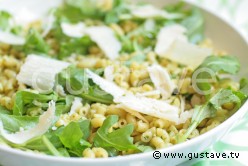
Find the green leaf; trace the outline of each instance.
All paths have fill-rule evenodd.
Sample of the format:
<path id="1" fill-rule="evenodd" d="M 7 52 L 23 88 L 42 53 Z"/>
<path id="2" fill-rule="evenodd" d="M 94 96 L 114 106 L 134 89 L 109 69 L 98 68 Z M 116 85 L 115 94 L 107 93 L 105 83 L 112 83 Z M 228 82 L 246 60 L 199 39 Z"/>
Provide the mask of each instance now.
<path id="1" fill-rule="evenodd" d="M 82 16 L 86 17 L 84 18 L 88 18 L 101 19 L 102 18 L 104 13 L 101 10 L 98 5 L 98 2 L 95 0 L 76 0 L 78 1 L 72 0 L 65 0 L 65 2 L 66 4 L 80 9 L 82 13 Z"/>
<path id="2" fill-rule="evenodd" d="M 78 145 L 80 141 L 83 136 L 83 133 L 80 128 L 79 124 L 75 122 L 71 122 L 70 124 L 66 126 L 62 132 L 58 135 L 60 139 L 64 146 L 70 149 L 74 148 Z"/>
<path id="3" fill-rule="evenodd" d="M 186 27 L 188 31 L 187 30 L 187 35 L 192 43 L 197 43 L 203 40 L 204 38 L 204 19 L 199 9 L 192 9 L 192 13 L 187 17 L 184 19 L 183 20 L 181 24 Z"/>
<path id="4" fill-rule="evenodd" d="M 52 154 L 52 155 L 57 156 L 62 156 L 60 153 L 53 145 L 45 135 L 43 135 L 42 138 L 43 143 L 44 143 Z"/>
<path id="5" fill-rule="evenodd" d="M 194 71 L 193 76 L 196 75 L 196 80 L 192 80 L 194 81 L 201 80 L 206 80 L 206 82 L 199 82 L 197 83 L 197 87 L 204 92 L 211 90 L 211 85 L 209 81 L 209 80 L 216 81 L 212 79 L 216 78 L 217 73 L 218 74 L 237 74 L 240 68 L 240 64 L 237 58 L 232 56 L 208 56 L 199 67 Z"/>
<path id="6" fill-rule="evenodd" d="M 70 153 L 76 156 L 82 156 L 82 153 L 85 148 L 91 147 L 91 144 L 84 139 L 87 138 L 88 138 L 90 131 L 90 121 L 88 120 L 84 120 L 86 121 L 72 122 L 57 133 L 58 137 L 65 147 L 69 149 L 69 153 Z"/>
<path id="7" fill-rule="evenodd" d="M 62 114 L 68 113 L 70 110 L 72 103 L 74 100 L 75 96 L 70 95 L 66 95 L 66 97 L 64 98 L 59 98 L 56 103 L 56 116 L 58 116 L 58 117 Z"/>
<path id="8" fill-rule="evenodd" d="M 246 78 L 244 78 L 240 80 L 240 91 L 248 97 L 248 79 Z"/>
<path id="9" fill-rule="evenodd" d="M 106 13 L 104 20 L 106 24 L 117 23 L 121 21 L 121 17 L 124 15 L 126 15 L 130 14 L 130 12 L 125 1 L 126 0 L 115 0 L 113 6 L 112 10 L 110 10 L 110 11 Z"/>
<path id="10" fill-rule="evenodd" d="M 80 21 L 82 21 L 86 19 L 97 19 L 101 20 L 104 18 L 105 12 L 101 10 L 97 4 L 97 1 L 95 0 L 65 0 L 63 5 L 59 8 L 57 9 L 56 14 L 57 18 L 62 19 L 60 18 L 64 18 L 67 20 L 72 23 L 76 23 Z"/>
<path id="11" fill-rule="evenodd" d="M 26 91 L 19 91 L 16 93 L 15 104 L 14 102 L 13 113 L 15 115 L 22 115 L 26 113 L 25 111 L 26 111 L 25 107 L 27 106 L 33 105 L 33 101 L 37 101 L 41 103 L 47 103 L 49 101 L 58 99 L 57 98 L 57 96 L 53 94 L 48 95 L 38 94 Z"/>
<path id="12" fill-rule="evenodd" d="M 221 109 L 223 104 L 228 103 L 236 103 L 238 108 L 239 106 L 240 108 L 241 102 L 241 101 L 239 97 L 231 90 L 225 89 L 224 91 L 223 89 L 221 90 L 210 99 L 210 101 L 209 101 L 216 110 Z"/>
<path id="13" fill-rule="evenodd" d="M 0 114 L 0 119 L 3 123 L 4 128 L 9 131 L 12 132 L 16 132 L 20 130 L 20 126 L 21 127 L 25 129 L 29 129 L 33 127 L 37 124 L 39 119 L 38 117 L 22 116 L 9 115 L 5 114 Z"/>
<path id="14" fill-rule="evenodd" d="M 138 145 L 137 147 L 140 152 L 147 152 L 155 150 L 150 146 L 144 145 Z"/>
<path id="15" fill-rule="evenodd" d="M 114 157 L 119 155 L 119 153 L 117 149 L 109 147 L 105 147 L 104 149 L 108 152 L 109 157 Z"/>
<path id="16" fill-rule="evenodd" d="M 57 18 L 57 20 L 67 20 L 72 23 L 78 23 L 79 21 L 83 21 L 84 17 L 82 15 L 81 9 L 77 7 L 71 6 L 66 4 L 65 3 L 62 7 L 57 9 L 55 13 L 55 14 Z"/>
<path id="17" fill-rule="evenodd" d="M 0 30 L 6 31 L 6 30 L 10 29 L 10 20 L 12 16 L 7 12 L 5 11 L 0 11 Z"/>
<path id="18" fill-rule="evenodd" d="M 64 157 L 70 157 L 69 153 L 66 148 L 59 148 L 58 150 L 60 154 Z"/>
<path id="19" fill-rule="evenodd" d="M 78 122 L 80 128 L 83 133 L 83 139 L 87 140 L 90 135 L 90 120 L 82 120 Z"/>
<path id="20" fill-rule="evenodd" d="M 208 56 L 198 68 L 208 68 L 215 72 L 225 73 L 230 74 L 237 74 L 240 69 L 240 64 L 237 58 L 233 56 Z"/>
<path id="21" fill-rule="evenodd" d="M 155 21 L 155 27 L 152 28 L 152 30 L 147 29 L 146 27 L 146 23 L 144 23 L 130 32 L 125 35 L 120 35 L 119 38 L 122 44 L 122 52 L 132 53 L 135 52 L 142 55 L 147 50 L 153 49 L 155 46 L 156 42 L 156 38 L 159 31 L 161 27 L 165 26 L 163 25 L 158 25 Z M 142 56 L 146 57 L 145 55 Z M 139 57 L 141 57 L 140 55 Z"/>
<path id="22" fill-rule="evenodd" d="M 6 108 L 0 105 L 0 114 L 7 114 L 8 115 L 12 113 Z"/>
<path id="23" fill-rule="evenodd" d="M 37 101 L 41 103 L 46 103 L 52 100 L 56 101 L 57 99 L 57 95 L 52 93 L 52 94 L 47 95 L 43 94 L 38 94 L 26 91 L 18 91 L 16 94 L 13 110 L 13 114 L 16 115 L 22 115 L 26 113 L 26 108 L 31 105 L 33 105 L 33 101 Z"/>
<path id="24" fill-rule="evenodd" d="M 49 47 L 49 46 L 42 37 L 38 31 L 34 29 L 30 29 L 28 34 L 26 38 L 26 42 L 24 46 L 24 50 L 26 54 L 34 53 L 43 54 L 47 54 L 50 48 Z"/>
<path id="25" fill-rule="evenodd" d="M 120 151 L 131 149 L 137 149 L 136 146 L 133 145 L 133 139 L 130 135 L 132 134 L 133 130 L 133 125 L 131 124 L 129 124 L 124 127 L 117 130 L 115 130 L 110 133 L 108 132 L 109 128 L 115 124 L 118 120 L 118 116 L 114 115 L 110 115 L 112 116 L 107 117 L 102 126 L 97 130 L 96 135 L 94 139 L 94 145 L 97 147 L 110 148 L 114 148 Z"/>
<path id="26" fill-rule="evenodd" d="M 187 4 L 183 1 L 179 1 L 178 3 L 169 4 L 164 7 L 164 8 L 166 11 L 171 13 L 180 11 L 183 12 L 189 12 L 187 8 L 186 7 Z"/>
<path id="27" fill-rule="evenodd" d="M 136 55 L 135 55 L 129 59 L 129 60 L 125 62 L 125 65 L 129 66 L 134 62 L 136 62 L 140 64 L 141 63 L 145 61 L 146 57 L 144 53 L 143 54 L 142 49 L 139 44 L 135 41 L 133 43 L 134 50 L 136 53 Z"/>
<path id="28" fill-rule="evenodd" d="M 58 74 L 56 82 L 58 83 L 56 84 L 62 85 L 67 92 L 68 93 L 72 94 L 72 95 L 76 95 L 90 101 L 103 103 L 108 104 L 112 103 L 113 101 L 113 97 L 109 94 L 102 90 L 88 78 L 84 69 L 80 69 L 73 67 L 69 67 Z M 73 93 L 75 92 L 78 92 L 74 94 Z"/>
<path id="29" fill-rule="evenodd" d="M 37 150 L 43 152 L 49 151 L 48 147 L 44 143 L 42 139 L 42 135 L 41 137 L 37 137 L 27 142 L 24 146 L 26 148 L 33 150 Z M 63 145 L 60 140 L 58 136 L 57 135 L 60 131 L 64 129 L 64 127 L 61 127 L 54 131 L 46 132 L 48 133 L 44 134 L 49 140 L 55 148 L 62 148 L 63 146 Z"/>
<path id="30" fill-rule="evenodd" d="M 74 54 L 83 55 L 87 54 L 89 46 L 93 45 L 93 43 L 89 37 L 87 36 L 83 36 L 85 37 L 77 38 L 70 38 L 67 40 L 60 43 L 60 47 L 59 52 L 58 59 L 62 59 L 69 56 L 74 53 Z"/>
<path id="31" fill-rule="evenodd" d="M 127 61 L 125 61 L 125 65 L 129 66 L 134 62 L 136 62 L 140 64 L 145 61 L 146 58 L 144 54 L 138 54 L 132 57 Z"/>
<path id="32" fill-rule="evenodd" d="M 216 111 L 222 108 L 223 105 L 227 103 L 235 103 L 236 105 L 237 106 L 233 109 L 237 109 L 240 107 L 241 103 L 241 99 L 236 94 L 236 93 L 231 90 L 227 89 L 222 89 L 214 95 L 207 103 L 201 106 L 197 106 L 194 108 L 194 112 L 191 120 L 191 124 L 186 133 L 180 138 L 179 137 L 179 142 L 181 142 L 185 141 L 194 129 L 196 129 L 199 124 L 205 119 L 213 117 L 216 115 Z"/>

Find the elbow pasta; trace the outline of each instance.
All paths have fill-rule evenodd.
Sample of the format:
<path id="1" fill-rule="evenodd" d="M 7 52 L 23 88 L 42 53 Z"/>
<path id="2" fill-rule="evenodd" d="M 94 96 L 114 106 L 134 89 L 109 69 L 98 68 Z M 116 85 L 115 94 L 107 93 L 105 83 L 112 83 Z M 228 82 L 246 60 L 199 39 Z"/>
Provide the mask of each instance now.
<path id="1" fill-rule="evenodd" d="M 105 119 L 105 116 L 104 116 L 100 114 L 95 114 L 93 118 L 92 120 L 91 118 L 91 124 L 93 128 L 97 128 L 101 127 Z"/>
<path id="2" fill-rule="evenodd" d="M 153 135 L 152 131 L 149 130 L 147 131 L 143 133 L 142 133 L 141 137 L 141 141 L 145 143 L 150 142 L 151 138 L 152 140 Z"/>
<path id="3" fill-rule="evenodd" d="M 108 152 L 103 148 L 98 148 L 94 147 L 93 149 L 92 147 L 92 150 L 96 158 L 107 158 L 108 156 Z"/>
<path id="4" fill-rule="evenodd" d="M 137 124 L 136 131 L 137 131 L 141 133 L 142 133 L 148 130 L 149 126 L 150 125 L 146 123 L 141 121 L 141 120 L 137 122 Z"/>
<path id="5" fill-rule="evenodd" d="M 89 148 L 87 148 L 83 151 L 82 155 L 83 157 L 88 158 L 95 158 L 96 156 L 95 157 L 95 152 Z"/>
<path id="6" fill-rule="evenodd" d="M 156 133 L 156 135 L 162 139 L 165 143 L 169 143 L 170 141 L 170 137 L 166 130 L 159 128 L 157 128 Z"/>
<path id="7" fill-rule="evenodd" d="M 118 123 L 118 127 L 121 128 L 127 125 L 127 123 L 126 119 L 119 119 Z"/>
<path id="8" fill-rule="evenodd" d="M 150 144 L 156 148 L 157 149 L 159 149 L 165 147 L 165 142 L 159 137 L 153 137 L 150 142 Z"/>

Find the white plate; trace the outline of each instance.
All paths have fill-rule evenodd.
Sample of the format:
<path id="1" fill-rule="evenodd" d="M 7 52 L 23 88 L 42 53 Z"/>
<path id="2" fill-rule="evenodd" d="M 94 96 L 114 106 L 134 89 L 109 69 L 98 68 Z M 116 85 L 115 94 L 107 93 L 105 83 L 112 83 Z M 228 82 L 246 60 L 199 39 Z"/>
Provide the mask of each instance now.
<path id="1" fill-rule="evenodd" d="M 164 149 L 160 150 L 161 154 L 161 159 L 153 159 L 153 152 L 150 152 L 141 154 L 137 154 L 126 156 L 103 159 L 95 159 L 73 158 L 62 158 L 36 154 L 32 153 L 25 152 L 7 147 L 0 146 L 0 163 L 6 166 L 89 166 L 87 165 L 94 166 L 102 165 L 111 166 L 161 166 L 170 166 L 178 164 L 183 162 L 187 160 L 187 158 L 171 158 L 165 159 L 163 153 L 183 153 L 186 155 L 191 152 L 202 152 L 214 143 L 220 139 L 223 135 L 229 131 L 236 122 L 240 120 L 247 111 L 248 107 L 248 102 L 246 102 L 235 114 L 223 123 L 214 129 L 196 138 L 184 143 L 180 144 Z M 211 12 L 201 8 L 205 18 L 206 30 L 206 36 L 210 38 L 213 42 L 216 48 L 223 49 L 229 52 L 229 53 L 238 57 L 241 63 L 241 71 L 238 77 L 247 76 L 248 74 L 247 66 L 248 62 L 248 47 L 247 42 L 240 34 L 237 29 Z M 175 2 L 175 0 L 144 0 L 158 6 L 163 6 L 171 2 Z"/>

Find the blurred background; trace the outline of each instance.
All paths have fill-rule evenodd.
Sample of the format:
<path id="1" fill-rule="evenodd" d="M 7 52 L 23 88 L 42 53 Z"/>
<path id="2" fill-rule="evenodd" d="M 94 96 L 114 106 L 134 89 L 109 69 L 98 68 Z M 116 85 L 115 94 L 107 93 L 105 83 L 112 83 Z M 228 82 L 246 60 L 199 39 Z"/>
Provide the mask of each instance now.
<path id="1" fill-rule="evenodd" d="M 186 0 L 200 5 L 213 11 L 221 16 L 231 23 L 233 25 L 237 26 L 244 35 L 246 35 L 247 40 L 248 38 L 248 0 Z"/>

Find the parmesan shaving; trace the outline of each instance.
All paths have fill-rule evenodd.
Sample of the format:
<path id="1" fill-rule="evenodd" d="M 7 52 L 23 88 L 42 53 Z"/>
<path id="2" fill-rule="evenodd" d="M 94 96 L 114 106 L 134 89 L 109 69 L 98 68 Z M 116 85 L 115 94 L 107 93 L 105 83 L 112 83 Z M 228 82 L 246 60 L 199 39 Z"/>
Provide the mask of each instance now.
<path id="1" fill-rule="evenodd" d="M 54 119 L 55 119 L 55 110 L 56 110 L 54 101 L 50 101 L 52 102 L 49 102 L 49 107 L 45 113 L 44 113 L 40 116 L 38 124 L 35 127 L 28 130 L 21 131 L 14 133 L 9 134 L 6 130 L 4 130 L 3 124 L 1 120 L 0 123 L 0 135 L 4 136 L 2 137 L 11 142 L 15 144 L 23 144 L 29 140 L 36 137 L 40 136 L 46 133 L 52 124 Z"/>
<path id="2" fill-rule="evenodd" d="M 174 83 L 171 79 L 169 74 L 167 70 L 158 65 L 154 65 L 150 67 L 149 66 L 148 70 L 150 77 L 156 89 L 160 91 L 163 97 L 163 99 L 166 99 L 170 97 L 172 93 L 175 88 L 176 87 Z"/>
<path id="3" fill-rule="evenodd" d="M 140 119 L 145 122 L 148 123 L 148 121 L 143 117 L 145 116 L 143 116 L 138 112 L 134 110 L 128 109 L 130 108 L 124 107 L 126 106 L 122 104 L 118 104 L 117 107 L 122 109 L 134 116 L 138 118 L 139 119 Z"/>
<path id="4" fill-rule="evenodd" d="M 50 32 L 53 27 L 53 25 L 56 20 L 55 16 L 54 15 L 54 11 L 52 11 L 47 18 L 43 20 L 43 28 L 42 37 L 43 37 L 47 36 L 49 32 Z"/>
<path id="5" fill-rule="evenodd" d="M 156 18 L 160 17 L 170 19 L 174 19 L 182 17 L 182 15 L 180 14 L 171 14 L 165 11 L 166 10 L 159 9 L 155 7 L 152 5 L 144 5 L 140 6 L 132 6 L 131 9 L 131 14 L 135 17 L 146 19 L 149 18 Z"/>
<path id="6" fill-rule="evenodd" d="M 112 95 L 114 98 L 114 102 L 118 104 L 122 108 L 128 112 L 133 111 L 134 111 L 155 117 L 156 117 L 168 120 L 173 122 L 178 123 L 179 117 L 178 118 L 179 113 L 179 109 L 176 107 L 169 104 L 165 101 L 157 100 L 149 98 L 136 96 L 126 91 L 119 87 L 115 84 L 104 79 L 89 70 L 86 70 L 88 77 L 92 79 L 95 84 L 99 85 L 101 89 Z M 135 116 L 139 116 L 136 112 Z"/>
<path id="7" fill-rule="evenodd" d="M 88 35 L 91 39 L 91 40 L 95 42 L 109 59 L 113 60 L 117 58 L 121 49 L 121 44 L 117 38 L 116 37 L 114 31 L 110 28 L 106 26 L 98 26 L 86 27 L 84 23 L 81 22 L 76 24 L 62 23 L 61 26 L 63 33 L 68 36 L 71 37 L 79 38 L 85 36 L 83 35 Z"/>
<path id="8" fill-rule="evenodd" d="M 137 96 L 141 97 L 144 96 L 142 97 L 146 96 L 144 97 L 151 96 L 159 95 L 162 93 L 158 90 L 152 90 L 154 91 L 150 91 L 142 93 L 138 93 L 136 94 Z"/>
<path id="9" fill-rule="evenodd" d="M 164 119 L 177 123 L 178 121 L 178 113 L 179 109 L 177 107 L 170 105 L 164 101 L 157 100 L 149 98 L 143 97 L 139 97 L 132 95 L 126 95 L 114 100 L 116 103 L 120 103 L 122 104 L 122 108 L 132 110 L 134 110 L 141 113 L 155 117 Z"/>
<path id="10" fill-rule="evenodd" d="M 212 49 L 208 48 L 202 48 L 198 46 L 182 40 L 176 40 L 173 44 L 169 51 L 167 53 L 166 59 L 167 58 L 171 60 L 188 66 L 192 68 L 193 69 L 197 68 L 203 61 L 205 58 L 212 54 Z"/>
<path id="11" fill-rule="evenodd" d="M 105 68 L 104 71 L 104 75 L 105 79 L 111 82 L 114 80 L 114 67 L 113 66 L 109 66 Z"/>
<path id="12" fill-rule="evenodd" d="M 122 45 L 121 44 L 115 36 L 114 32 L 111 28 L 104 26 L 94 26 L 96 27 L 91 27 L 87 28 L 86 33 L 90 36 L 91 40 L 95 42 L 101 49 L 109 59 L 113 60 L 117 58 L 121 49 Z"/>
<path id="13" fill-rule="evenodd" d="M 181 113 L 178 121 L 177 124 L 181 124 L 186 122 L 188 119 L 192 118 L 194 110 L 188 110 L 190 111 L 185 111 Z"/>
<path id="14" fill-rule="evenodd" d="M 186 28 L 180 25 L 172 25 L 170 26 L 166 26 L 160 29 L 160 32 L 158 33 L 156 46 L 155 47 L 155 52 L 160 56 L 166 56 L 169 50 L 172 46 L 173 43 L 178 39 L 183 41 L 187 41 L 187 38 L 185 34 L 186 32 Z"/>
<path id="15" fill-rule="evenodd" d="M 31 23 L 37 21 L 42 21 L 48 12 L 51 8 L 59 6 L 61 4 L 62 0 L 34 0 L 36 1 L 32 0 L 1 0 L 0 3 L 0 10 L 3 10 L 8 12 L 12 15 L 14 20 L 17 25 L 26 26 Z"/>
<path id="16" fill-rule="evenodd" d="M 49 91 L 53 89 L 55 82 L 55 78 L 56 74 L 60 72 L 64 69 L 68 67 L 70 64 L 65 62 L 48 58 L 40 56 L 33 54 L 32 54 L 27 57 L 25 62 L 22 66 L 20 70 L 20 72 L 17 76 L 17 80 L 20 82 L 33 87 L 34 89 L 44 93 Z"/>
<path id="17" fill-rule="evenodd" d="M 76 97 L 73 102 L 69 113 L 68 113 L 70 116 L 75 113 L 76 113 L 77 110 L 83 106 L 82 103 L 82 99 L 77 97 Z"/>
<path id="18" fill-rule="evenodd" d="M 85 34 L 86 27 L 84 23 L 80 22 L 76 24 L 71 24 L 63 22 L 62 24 L 61 22 L 61 28 L 63 33 L 68 36 L 71 37 L 80 38 L 84 36 Z"/>
<path id="19" fill-rule="evenodd" d="M 25 43 L 25 38 L 20 36 L 15 35 L 9 32 L 5 32 L 0 30 L 0 43 L 4 43 L 14 45 L 24 45 Z"/>
<path id="20" fill-rule="evenodd" d="M 92 79 L 95 84 L 99 85 L 101 89 L 107 92 L 113 96 L 114 98 L 118 98 L 122 96 L 126 93 L 125 90 L 119 87 L 114 83 L 106 80 L 102 78 L 96 74 L 89 70 L 86 70 L 86 72 L 89 78 Z"/>

